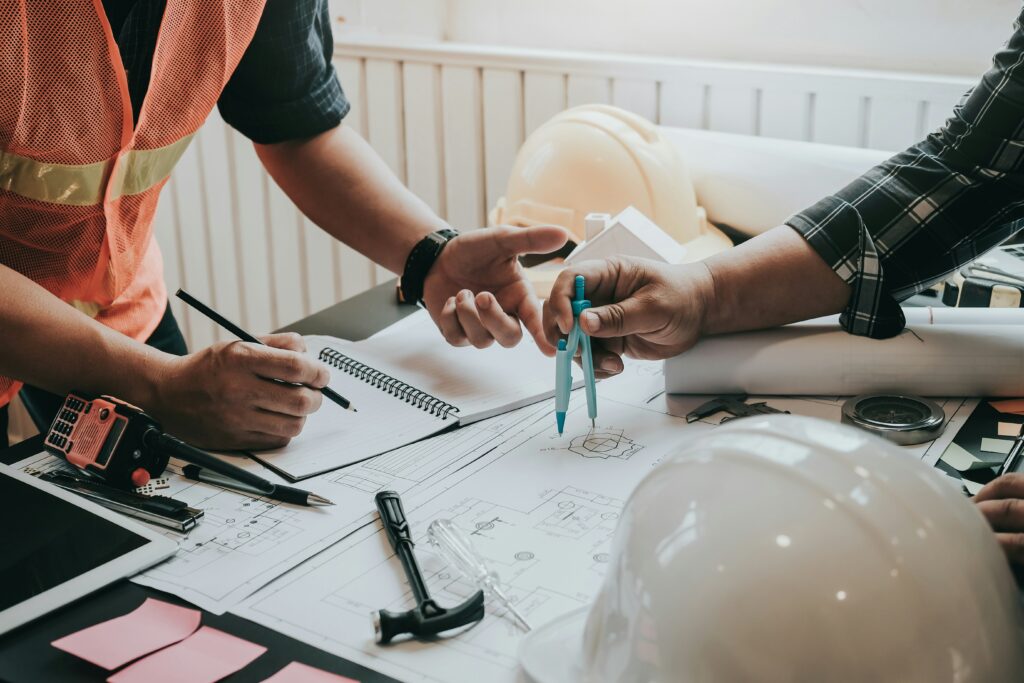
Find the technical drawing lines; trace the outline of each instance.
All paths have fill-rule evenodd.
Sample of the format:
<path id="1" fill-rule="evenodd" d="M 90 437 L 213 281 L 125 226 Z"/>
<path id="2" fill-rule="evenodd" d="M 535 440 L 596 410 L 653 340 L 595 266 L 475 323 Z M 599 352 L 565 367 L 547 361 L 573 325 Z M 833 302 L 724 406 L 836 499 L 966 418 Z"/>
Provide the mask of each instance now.
<path id="1" fill-rule="evenodd" d="M 569 447 L 570 451 L 583 457 L 604 459 L 613 458 L 627 460 L 644 448 L 624 435 L 624 429 L 605 429 L 599 428 L 590 430 L 587 434 L 574 437 L 571 441 Z"/>
<path id="2" fill-rule="evenodd" d="M 408 481 L 422 482 L 451 464 L 461 456 L 499 438 L 493 431 L 473 425 L 403 447 L 368 460 L 359 465 L 360 469 L 371 470 Z"/>
<path id="3" fill-rule="evenodd" d="M 329 481 L 369 493 L 375 493 L 386 488 L 392 484 L 394 478 L 368 471 L 360 466 L 350 469 L 344 469 L 329 477 Z"/>

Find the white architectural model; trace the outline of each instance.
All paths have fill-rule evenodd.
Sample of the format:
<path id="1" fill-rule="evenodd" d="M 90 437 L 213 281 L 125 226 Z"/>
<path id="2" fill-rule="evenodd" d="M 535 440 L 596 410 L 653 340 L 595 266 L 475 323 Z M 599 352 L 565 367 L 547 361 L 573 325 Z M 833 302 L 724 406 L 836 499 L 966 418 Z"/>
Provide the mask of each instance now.
<path id="1" fill-rule="evenodd" d="M 608 214 L 589 214 L 586 218 L 586 240 L 575 249 L 565 260 L 566 265 L 585 260 L 604 259 L 618 255 L 646 258 L 670 264 L 682 263 L 686 260 L 687 248 L 676 241 L 645 215 L 633 206 L 629 206 L 613 218 Z"/>

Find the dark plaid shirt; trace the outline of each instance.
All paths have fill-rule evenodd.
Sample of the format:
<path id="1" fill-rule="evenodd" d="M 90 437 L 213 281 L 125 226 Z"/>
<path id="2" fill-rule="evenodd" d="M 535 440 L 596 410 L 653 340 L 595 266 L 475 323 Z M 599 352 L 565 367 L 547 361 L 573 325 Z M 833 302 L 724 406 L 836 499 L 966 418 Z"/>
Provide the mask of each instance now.
<path id="1" fill-rule="evenodd" d="M 797 230 L 853 291 L 840 321 L 850 333 L 880 338 L 897 335 L 906 323 L 898 302 L 935 284 L 1024 228 L 1024 14 L 1020 15 L 1008 44 L 993 59 L 992 67 L 964 97 L 941 129 L 871 170 L 836 193 L 786 221 Z"/>
<path id="2" fill-rule="evenodd" d="M 327 0 L 268 0 L 253 40 L 219 99 L 218 107 L 224 120 L 255 142 L 267 144 L 312 136 L 337 126 L 350 108 L 339 83 L 331 61 L 333 43 Z M 136 120 L 148 87 L 154 50 L 166 0 L 103 0 L 126 70 L 130 95 Z"/>

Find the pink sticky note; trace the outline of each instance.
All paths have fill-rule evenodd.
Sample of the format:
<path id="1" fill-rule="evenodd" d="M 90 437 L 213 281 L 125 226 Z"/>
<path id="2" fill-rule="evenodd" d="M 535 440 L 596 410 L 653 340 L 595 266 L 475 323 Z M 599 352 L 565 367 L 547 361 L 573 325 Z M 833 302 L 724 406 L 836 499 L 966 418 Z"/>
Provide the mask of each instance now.
<path id="1" fill-rule="evenodd" d="M 1014 423 L 998 422 L 998 435 L 1002 437 L 1016 437 L 1021 435 L 1021 425 Z"/>
<path id="2" fill-rule="evenodd" d="M 147 597 L 145 602 L 133 611 L 127 614 L 92 626 L 51 642 L 53 646 L 108 670 L 116 668 L 126 663 L 186 638 L 198 628 L 201 618 L 201 612 Z"/>
<path id="3" fill-rule="evenodd" d="M 1008 400 L 990 401 L 990 405 L 996 410 L 1001 413 L 1024 415 L 1024 399 L 1006 399 Z"/>
<path id="4" fill-rule="evenodd" d="M 243 668 L 266 651 L 265 647 L 244 640 L 205 625 L 185 640 L 151 655 L 121 670 L 107 679 L 108 683 L 213 683 Z"/>
<path id="5" fill-rule="evenodd" d="M 331 673 L 297 662 L 292 662 L 262 683 L 358 683 L 358 681 Z"/>

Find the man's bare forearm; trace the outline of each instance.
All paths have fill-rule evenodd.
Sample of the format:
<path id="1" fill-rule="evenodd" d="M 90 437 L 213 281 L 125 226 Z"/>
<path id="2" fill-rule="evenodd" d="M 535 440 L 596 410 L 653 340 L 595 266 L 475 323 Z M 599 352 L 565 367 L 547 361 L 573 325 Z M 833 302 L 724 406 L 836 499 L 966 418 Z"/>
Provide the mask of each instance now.
<path id="1" fill-rule="evenodd" d="M 13 270 L 0 265 L 0 376 L 10 377 L 59 394 L 75 389 L 87 392 L 106 392 L 142 406 L 149 405 L 155 392 L 158 372 L 170 357 L 166 354 L 135 341 L 96 322 L 60 300 L 37 284 Z"/>
<path id="2" fill-rule="evenodd" d="M 431 232 L 448 226 L 426 204 L 406 188 L 362 138 L 347 126 L 341 126 L 309 139 L 268 145 L 256 145 L 257 154 L 273 178 L 302 211 L 316 224 L 332 235 L 393 272 L 401 273 L 406 257 L 418 241 Z"/>
<path id="3" fill-rule="evenodd" d="M 802 236 L 783 224 L 736 247 L 711 257 L 705 261 L 714 283 L 712 296 L 707 309 L 703 334 L 715 334 L 771 327 L 841 312 L 849 299 L 850 287 L 827 265 Z"/>

